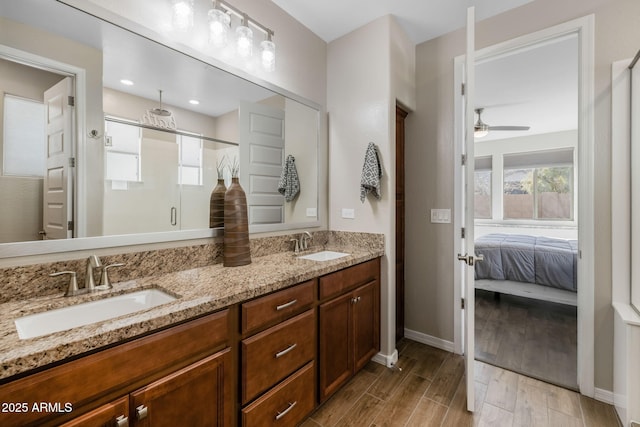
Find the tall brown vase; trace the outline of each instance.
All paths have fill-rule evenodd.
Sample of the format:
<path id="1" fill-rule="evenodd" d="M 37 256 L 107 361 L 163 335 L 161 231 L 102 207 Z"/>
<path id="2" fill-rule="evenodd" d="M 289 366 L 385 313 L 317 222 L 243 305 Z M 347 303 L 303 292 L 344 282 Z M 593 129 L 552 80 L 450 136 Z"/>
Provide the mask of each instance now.
<path id="1" fill-rule="evenodd" d="M 209 228 L 217 228 L 224 227 L 224 200 L 226 191 L 226 187 L 224 183 L 224 179 L 218 179 L 217 184 L 214 188 L 211 194 L 210 199 L 210 209 Z"/>
<path id="2" fill-rule="evenodd" d="M 238 178 L 232 178 L 232 182 L 225 194 L 224 201 L 224 228 L 223 265 L 226 267 L 232 267 L 246 265 L 251 263 L 249 235 L 248 230 L 248 215 L 246 197 L 245 193 L 239 183 Z"/>

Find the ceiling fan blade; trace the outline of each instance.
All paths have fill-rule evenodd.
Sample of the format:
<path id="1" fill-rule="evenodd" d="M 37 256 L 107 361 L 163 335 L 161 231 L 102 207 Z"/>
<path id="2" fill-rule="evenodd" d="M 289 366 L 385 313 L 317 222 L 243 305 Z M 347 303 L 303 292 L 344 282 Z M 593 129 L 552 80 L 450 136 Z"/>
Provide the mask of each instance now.
<path id="1" fill-rule="evenodd" d="M 530 127 L 528 126 L 489 126 L 489 130 L 492 131 L 525 131 L 530 129 Z"/>

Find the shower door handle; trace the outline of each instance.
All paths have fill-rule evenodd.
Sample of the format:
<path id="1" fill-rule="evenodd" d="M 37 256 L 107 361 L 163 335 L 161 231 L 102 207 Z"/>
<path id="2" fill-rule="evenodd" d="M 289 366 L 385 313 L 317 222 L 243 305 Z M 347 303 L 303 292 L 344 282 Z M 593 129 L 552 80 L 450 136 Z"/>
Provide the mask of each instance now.
<path id="1" fill-rule="evenodd" d="M 177 211 L 176 207 L 171 207 L 170 216 L 170 221 L 172 226 L 178 225 L 177 224 Z"/>

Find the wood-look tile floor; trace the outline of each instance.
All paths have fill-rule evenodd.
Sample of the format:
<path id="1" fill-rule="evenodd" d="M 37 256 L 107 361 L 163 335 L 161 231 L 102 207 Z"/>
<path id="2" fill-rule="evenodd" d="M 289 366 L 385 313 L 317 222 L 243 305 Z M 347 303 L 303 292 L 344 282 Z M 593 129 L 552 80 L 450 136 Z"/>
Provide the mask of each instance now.
<path id="1" fill-rule="evenodd" d="M 475 359 L 564 387 L 577 390 L 577 307 L 503 294 L 497 300 L 493 292 L 480 290 L 476 290 L 475 317 Z"/>
<path id="2" fill-rule="evenodd" d="M 404 426 L 449 426 L 454 427 L 477 426 L 550 426 L 619 427 L 617 417 L 612 406 L 582 396 L 575 392 L 511 372 L 479 361 L 475 361 L 475 402 L 476 410 L 473 414 L 466 411 L 466 399 L 463 357 L 413 341 L 404 339 L 398 344 L 400 372 L 371 362 L 332 397 L 322 405 L 303 423 L 303 427 L 353 426 L 360 427 Z"/>

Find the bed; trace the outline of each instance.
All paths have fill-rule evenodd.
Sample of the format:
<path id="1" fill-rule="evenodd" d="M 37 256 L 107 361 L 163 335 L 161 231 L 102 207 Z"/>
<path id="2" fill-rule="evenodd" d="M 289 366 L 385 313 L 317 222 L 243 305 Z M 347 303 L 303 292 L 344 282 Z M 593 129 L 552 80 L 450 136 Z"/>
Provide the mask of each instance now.
<path id="1" fill-rule="evenodd" d="M 575 300 L 575 294 L 577 290 L 577 240 L 570 240 L 530 235 L 493 233 L 479 237 L 475 242 L 475 254 L 484 256 L 484 261 L 475 264 L 476 288 L 486 289 L 504 293 L 523 294 L 542 299 L 554 300 L 547 295 L 558 295 L 571 301 Z M 544 295 L 527 295 L 529 293 L 544 294 Z M 566 295 L 567 291 L 574 295 Z"/>

